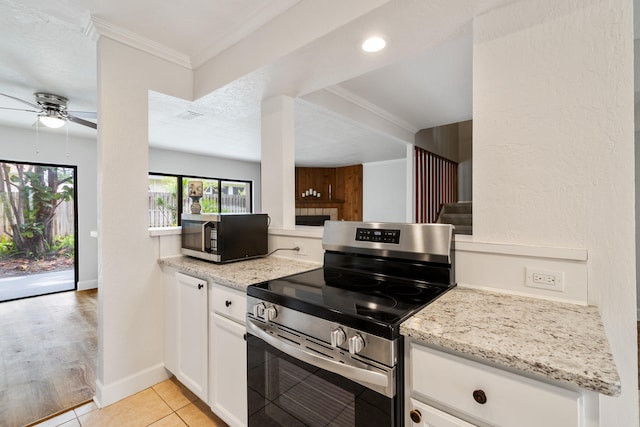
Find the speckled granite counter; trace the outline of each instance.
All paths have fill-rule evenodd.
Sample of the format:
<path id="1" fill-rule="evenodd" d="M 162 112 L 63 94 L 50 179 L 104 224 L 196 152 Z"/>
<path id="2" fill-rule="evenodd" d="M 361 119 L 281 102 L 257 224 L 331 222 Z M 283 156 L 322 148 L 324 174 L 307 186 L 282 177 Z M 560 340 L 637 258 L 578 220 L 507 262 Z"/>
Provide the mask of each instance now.
<path id="1" fill-rule="evenodd" d="M 502 366 L 536 374 L 606 395 L 613 396 L 620 393 L 620 380 L 611 354 L 598 310 L 593 306 L 583 306 L 457 287 L 402 324 L 400 330 L 402 334 L 427 345 L 431 344 L 449 350 L 477 357 Z"/>
<path id="2" fill-rule="evenodd" d="M 222 285 L 246 291 L 247 286 L 264 281 L 314 269 L 323 266 L 319 263 L 308 262 L 270 256 L 270 257 L 254 259 L 223 264 L 216 264 L 185 256 L 159 258 L 159 264 L 176 268 L 181 271 Z"/>

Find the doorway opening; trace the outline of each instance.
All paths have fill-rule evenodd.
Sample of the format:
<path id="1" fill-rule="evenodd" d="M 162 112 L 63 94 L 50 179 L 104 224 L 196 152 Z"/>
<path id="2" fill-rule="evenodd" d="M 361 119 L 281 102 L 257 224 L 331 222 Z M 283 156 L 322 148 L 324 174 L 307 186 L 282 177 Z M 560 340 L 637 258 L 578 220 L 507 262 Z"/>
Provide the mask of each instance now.
<path id="1" fill-rule="evenodd" d="M 78 266 L 77 257 L 77 203 L 76 182 L 77 168 L 73 166 L 49 164 L 0 161 L 0 302 L 60 292 L 76 290 Z"/>

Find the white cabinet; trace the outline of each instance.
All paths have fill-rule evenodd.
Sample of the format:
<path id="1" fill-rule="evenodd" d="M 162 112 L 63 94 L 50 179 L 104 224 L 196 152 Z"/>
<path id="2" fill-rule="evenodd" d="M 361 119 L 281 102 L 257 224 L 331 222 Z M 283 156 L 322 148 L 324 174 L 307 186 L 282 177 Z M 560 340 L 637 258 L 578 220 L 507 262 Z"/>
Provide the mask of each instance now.
<path id="1" fill-rule="evenodd" d="M 245 293 L 229 288 L 213 284 L 211 289 L 210 318 L 210 368 L 209 403 L 213 411 L 232 427 L 247 425 L 247 361 L 245 334 L 246 297 Z"/>
<path id="2" fill-rule="evenodd" d="M 171 278 L 171 272 L 165 272 L 164 282 L 165 314 L 165 338 L 164 355 L 166 368 L 176 376 L 178 380 L 202 400 L 207 401 L 208 371 L 208 333 L 207 329 L 208 309 L 208 286 L 205 280 L 193 277 L 177 272 Z"/>
<path id="3" fill-rule="evenodd" d="M 410 399 L 410 415 L 412 426 L 419 427 L 475 427 L 474 425 L 453 416 L 414 399 Z"/>
<path id="4" fill-rule="evenodd" d="M 433 417 L 436 421 L 423 421 L 422 426 L 467 426 L 475 424 L 508 427 L 512 426 L 527 427 L 584 427 L 593 425 L 591 416 L 585 409 L 586 401 L 583 393 L 532 379 L 427 347 L 411 343 L 409 347 L 410 359 L 410 391 L 412 399 L 411 404 L 427 403 L 421 410 L 424 417 Z M 411 421 L 407 419 L 407 425 L 411 425 Z"/>

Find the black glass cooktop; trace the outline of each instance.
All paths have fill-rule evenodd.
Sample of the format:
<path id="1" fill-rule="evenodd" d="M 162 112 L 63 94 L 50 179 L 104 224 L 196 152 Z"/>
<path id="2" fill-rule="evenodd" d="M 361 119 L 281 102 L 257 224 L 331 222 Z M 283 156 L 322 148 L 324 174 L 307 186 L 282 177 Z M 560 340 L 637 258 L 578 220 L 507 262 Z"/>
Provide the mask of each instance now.
<path id="1" fill-rule="evenodd" d="M 247 290 L 247 295 L 307 313 L 370 333 L 392 339 L 399 335 L 399 327 L 402 322 L 452 287 L 445 285 L 365 273 L 349 270 L 326 267 L 250 286 Z"/>

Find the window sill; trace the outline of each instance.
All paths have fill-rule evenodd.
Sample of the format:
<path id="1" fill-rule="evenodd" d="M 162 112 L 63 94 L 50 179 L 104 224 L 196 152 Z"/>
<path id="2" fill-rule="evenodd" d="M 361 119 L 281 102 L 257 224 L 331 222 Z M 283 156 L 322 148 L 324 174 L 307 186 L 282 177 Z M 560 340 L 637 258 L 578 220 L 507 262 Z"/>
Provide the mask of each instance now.
<path id="1" fill-rule="evenodd" d="M 149 228 L 149 235 L 153 237 L 156 236 L 177 235 L 181 234 L 181 228 L 182 227 L 179 226 L 175 227 L 171 227 L 153 228 Z"/>

